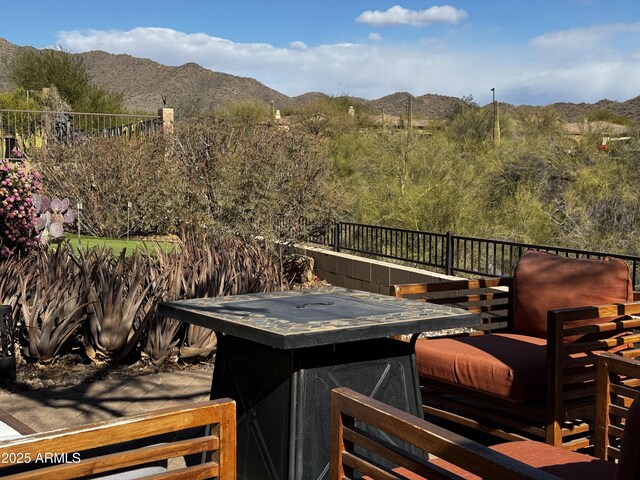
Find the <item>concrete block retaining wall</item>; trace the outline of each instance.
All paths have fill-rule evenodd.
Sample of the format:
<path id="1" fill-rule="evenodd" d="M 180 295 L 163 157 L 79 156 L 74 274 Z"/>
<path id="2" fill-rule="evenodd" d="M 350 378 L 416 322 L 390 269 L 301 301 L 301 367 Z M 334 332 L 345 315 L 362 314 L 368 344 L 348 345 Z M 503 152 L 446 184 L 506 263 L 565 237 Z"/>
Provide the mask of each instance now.
<path id="1" fill-rule="evenodd" d="M 314 259 L 314 273 L 334 286 L 357 289 L 375 293 L 388 294 L 390 285 L 402 283 L 422 283 L 456 279 L 458 278 L 421 269 L 403 266 L 376 260 L 369 259 L 317 247 L 301 246 L 299 252 Z"/>

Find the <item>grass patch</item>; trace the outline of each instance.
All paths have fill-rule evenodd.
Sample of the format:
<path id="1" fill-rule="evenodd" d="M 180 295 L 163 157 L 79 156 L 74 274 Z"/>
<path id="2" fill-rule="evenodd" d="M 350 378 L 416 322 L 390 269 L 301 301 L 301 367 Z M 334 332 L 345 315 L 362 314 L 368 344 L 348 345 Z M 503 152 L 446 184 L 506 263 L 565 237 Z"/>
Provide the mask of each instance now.
<path id="1" fill-rule="evenodd" d="M 112 238 L 81 236 L 70 234 L 66 234 L 65 238 L 76 252 L 81 246 L 84 251 L 96 247 L 108 247 L 112 249 L 115 255 L 119 255 L 122 250 L 126 249 L 126 255 L 130 256 L 136 251 L 142 251 L 153 252 L 157 246 L 166 253 L 172 251 L 178 247 L 176 243 L 164 241 L 131 239 L 131 240 Z"/>

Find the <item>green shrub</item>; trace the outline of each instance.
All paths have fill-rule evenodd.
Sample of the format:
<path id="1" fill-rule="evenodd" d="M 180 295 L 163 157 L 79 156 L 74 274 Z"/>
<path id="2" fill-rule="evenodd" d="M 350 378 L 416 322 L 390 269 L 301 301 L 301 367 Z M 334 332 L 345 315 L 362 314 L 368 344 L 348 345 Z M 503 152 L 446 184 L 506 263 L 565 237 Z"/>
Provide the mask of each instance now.
<path id="1" fill-rule="evenodd" d="M 122 101 L 122 95 L 109 92 L 93 83 L 81 57 L 59 49 L 47 49 L 41 50 L 27 49 L 14 58 L 10 68 L 10 76 L 16 85 L 26 90 L 39 90 L 50 87 L 55 87 L 61 96 L 71 107 L 74 111 L 81 112 L 117 113 L 123 112 Z"/>

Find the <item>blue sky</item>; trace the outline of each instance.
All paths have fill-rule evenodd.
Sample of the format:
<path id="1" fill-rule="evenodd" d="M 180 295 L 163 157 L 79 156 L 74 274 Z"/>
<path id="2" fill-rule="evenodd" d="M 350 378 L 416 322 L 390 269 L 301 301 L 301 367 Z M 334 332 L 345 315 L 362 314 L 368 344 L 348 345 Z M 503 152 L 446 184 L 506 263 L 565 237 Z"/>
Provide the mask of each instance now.
<path id="1" fill-rule="evenodd" d="M 57 45 L 74 52 L 100 50 L 148 58 L 170 66 L 193 62 L 213 70 L 253 78 L 290 96 L 316 90 L 332 95 L 346 94 L 373 99 L 398 91 L 408 91 L 415 95 L 430 93 L 455 96 L 472 95 L 481 103 L 489 102 L 494 86 L 500 100 L 516 104 L 541 105 L 560 101 L 593 102 L 603 98 L 622 101 L 640 95 L 640 0 L 455 0 L 439 2 L 404 0 L 325 0 L 321 2 L 237 0 L 233 1 L 147 0 L 99 3 L 73 0 L 58 2 L 31 0 L 28 10 L 19 2 L 4 2 L 2 23 L 0 36 L 15 44 L 40 48 Z"/>

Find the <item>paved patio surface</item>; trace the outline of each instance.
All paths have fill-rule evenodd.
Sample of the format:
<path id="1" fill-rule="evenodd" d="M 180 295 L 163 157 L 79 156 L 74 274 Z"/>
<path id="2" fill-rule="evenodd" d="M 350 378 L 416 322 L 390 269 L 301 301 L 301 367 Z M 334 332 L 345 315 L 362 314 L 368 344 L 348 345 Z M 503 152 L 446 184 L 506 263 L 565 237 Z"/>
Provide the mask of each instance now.
<path id="1" fill-rule="evenodd" d="M 88 423 L 170 407 L 186 403 L 202 402 L 209 399 L 212 374 L 212 367 L 198 369 L 158 373 L 127 378 L 103 380 L 74 386 L 39 390 L 12 392 L 0 389 L 0 408 L 32 428 L 38 432 Z"/>

